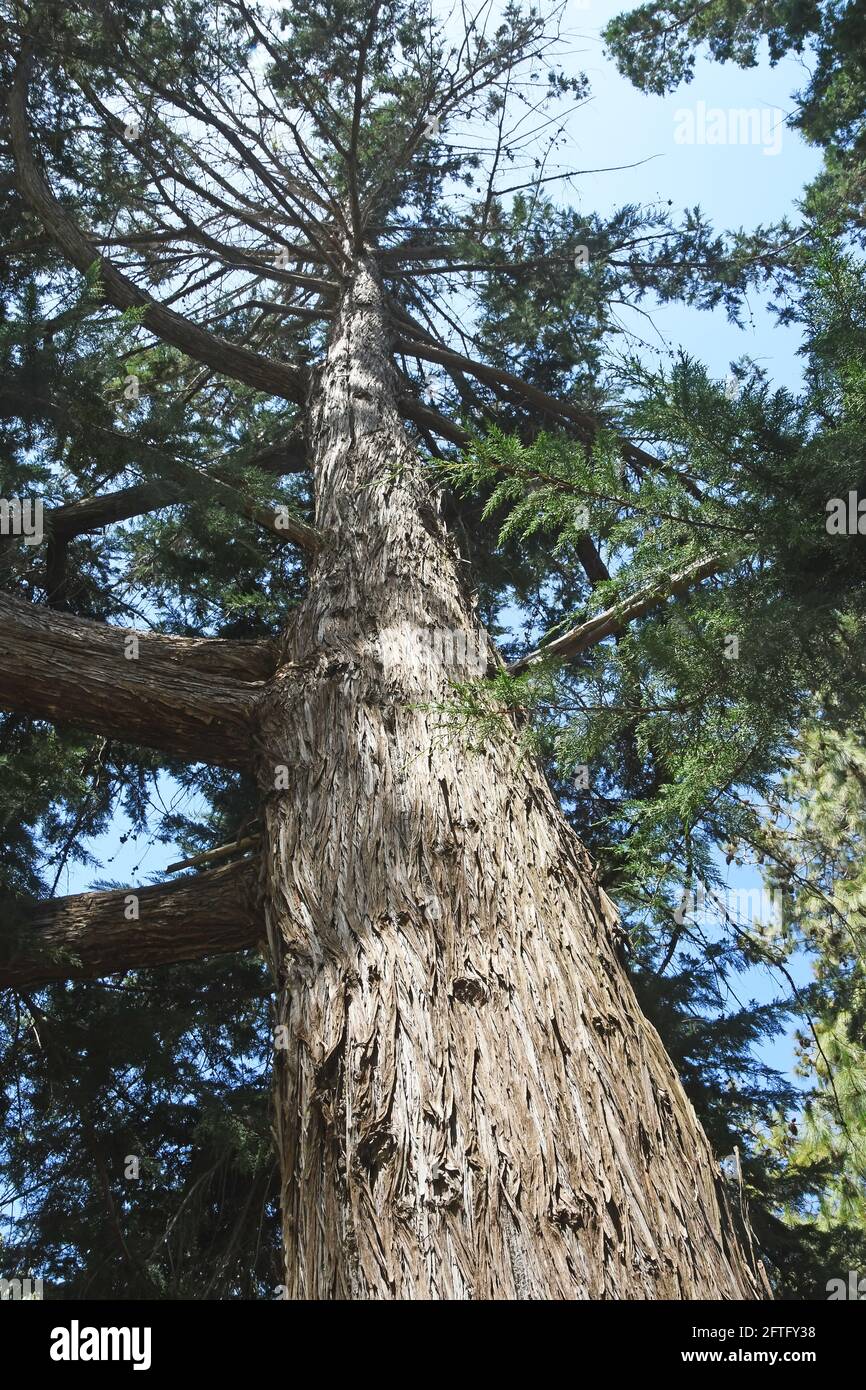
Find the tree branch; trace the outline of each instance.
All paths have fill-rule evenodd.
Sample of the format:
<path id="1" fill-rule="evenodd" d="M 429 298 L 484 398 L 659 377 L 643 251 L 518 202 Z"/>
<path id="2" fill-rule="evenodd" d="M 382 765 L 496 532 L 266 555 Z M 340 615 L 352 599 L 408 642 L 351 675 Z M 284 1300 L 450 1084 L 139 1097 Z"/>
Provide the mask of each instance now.
<path id="1" fill-rule="evenodd" d="M 681 594 L 694 587 L 704 579 L 727 568 L 731 561 L 717 555 L 712 555 L 694 563 L 666 582 L 662 581 L 615 605 L 593 618 L 576 626 L 559 638 L 541 647 L 512 663 L 507 669 L 512 674 L 518 674 L 533 665 L 550 658 L 571 658 L 596 645 L 605 638 L 620 632 L 631 622 L 643 616 L 669 598 Z"/>
<path id="2" fill-rule="evenodd" d="M 101 441 L 115 449 L 119 446 L 133 452 L 138 468 L 156 475 L 145 493 L 133 488 L 101 499 L 89 499 L 50 511 L 47 517 L 52 534 L 69 536 L 107 523 L 99 520 L 85 524 L 91 516 L 99 517 L 101 501 L 108 521 L 116 521 L 178 501 L 200 496 L 233 514 L 243 515 L 282 540 L 289 540 L 312 556 L 322 546 L 319 532 L 283 508 L 278 511 L 257 502 L 230 481 L 223 481 L 228 475 L 224 463 L 209 473 L 163 450 L 138 441 L 123 432 L 89 423 L 86 427 L 88 441 Z M 66 403 L 11 389 L 0 390 L 0 414 L 20 415 L 24 406 L 48 419 L 73 434 L 78 427 L 73 408 Z M 301 471 L 306 464 L 302 441 L 293 438 L 284 445 L 275 446 L 246 461 L 250 467 L 264 463 L 266 471 Z M 130 504 L 135 510 L 123 512 Z"/>
<path id="3" fill-rule="evenodd" d="M 138 453 L 153 460 L 157 469 L 170 478 L 185 495 L 202 497 L 218 505 L 228 512 L 243 515 L 282 540 L 290 540 L 309 555 L 315 555 L 321 547 L 322 537 L 316 529 L 290 513 L 286 508 L 276 511 L 255 501 L 235 486 L 161 451 L 144 448 Z"/>
<path id="4" fill-rule="evenodd" d="M 60 980 L 93 978 L 134 969 L 142 969 L 255 947 L 265 932 L 255 908 L 256 868 L 254 859 L 243 859 L 218 869 L 154 887 L 82 894 L 33 903 L 26 908 L 21 919 L 0 930 L 0 987 L 27 990 Z"/>
<path id="5" fill-rule="evenodd" d="M 176 483 L 169 481 L 153 481 L 78 500 L 45 510 L 44 518 L 45 526 L 50 537 L 66 541 L 83 534 L 154 511 L 182 500 L 182 491 Z"/>
<path id="6" fill-rule="evenodd" d="M 188 500 L 188 491 L 175 480 L 160 479 L 64 504 L 46 511 L 44 518 L 49 535 L 59 541 L 67 541 L 77 536 L 181 502 Z M 249 464 L 265 472 L 280 474 L 305 471 L 306 460 L 301 450 L 296 458 L 280 447 L 249 460 Z M 287 530 L 279 531 L 283 537 L 291 539 Z"/>
<path id="7" fill-rule="evenodd" d="M 434 408 L 423 404 L 411 395 L 403 394 L 398 397 L 397 406 L 402 417 L 454 443 L 462 446 L 471 442 L 472 436 L 461 426 L 455 423 L 451 419 Z"/>
<path id="8" fill-rule="evenodd" d="M 573 404 L 553 396 L 505 370 L 493 367 L 458 354 L 444 347 L 400 336 L 400 325 L 395 325 L 394 348 L 418 359 L 433 362 L 448 369 L 457 370 L 495 387 L 501 387 L 539 411 L 572 423 L 581 442 L 591 443 L 596 437 L 603 422 Z M 638 469 L 649 469 L 677 479 L 694 496 L 700 500 L 701 496 L 693 481 L 629 440 L 619 438 L 619 448 L 623 460 Z M 437 425 L 432 425 L 445 437 L 460 443 L 469 440 L 463 431 L 459 439 L 452 426 L 450 434 Z M 413 418 L 408 409 L 402 409 L 405 418 Z"/>
<path id="9" fill-rule="evenodd" d="M 592 417 L 570 403 L 556 398 L 507 371 L 478 362 L 444 348 L 437 347 L 425 342 L 398 336 L 393 344 L 395 348 L 419 359 L 454 368 L 485 382 L 505 386 L 534 407 L 556 417 L 565 418 L 577 424 L 585 434 L 581 437 L 592 438 L 597 430 L 597 423 Z"/>
<path id="10" fill-rule="evenodd" d="M 185 759 L 230 766 L 244 766 L 250 758 L 254 708 L 262 683 L 272 671 L 274 662 L 270 643 L 196 639 L 144 633 L 63 614 L 6 596 L 0 596 L 0 707 L 55 722 L 66 722 L 141 744 Z"/>
<path id="11" fill-rule="evenodd" d="M 142 322 L 149 331 L 193 359 L 258 390 L 298 403 L 305 399 L 304 372 L 216 336 L 160 304 L 120 272 L 112 262 L 100 255 L 95 243 L 81 231 L 54 196 L 36 165 L 27 122 L 27 84 L 29 57 L 25 56 L 19 63 L 9 94 L 9 136 L 20 192 L 25 202 L 38 216 L 54 241 L 76 268 L 84 275 L 97 265 L 104 298 L 122 312 L 130 308 L 144 308 Z"/>

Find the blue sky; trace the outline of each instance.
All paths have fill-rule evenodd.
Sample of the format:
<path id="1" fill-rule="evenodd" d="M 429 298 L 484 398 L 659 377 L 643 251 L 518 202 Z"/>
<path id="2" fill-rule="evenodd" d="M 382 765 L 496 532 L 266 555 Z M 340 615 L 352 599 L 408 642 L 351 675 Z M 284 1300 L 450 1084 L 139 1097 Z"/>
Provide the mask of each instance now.
<path id="1" fill-rule="evenodd" d="M 602 47 L 601 30 L 623 7 L 614 0 L 568 0 L 564 19 L 566 67 L 590 76 L 592 96 L 569 120 L 566 140 L 548 171 L 633 166 L 602 173 L 585 173 L 571 185 L 549 185 L 559 200 L 606 213 L 625 203 L 673 202 L 672 212 L 699 204 L 717 228 L 751 228 L 793 213 L 804 185 L 819 169 L 820 158 L 792 129 L 780 129 L 769 113 L 793 111 L 792 93 L 807 82 L 802 62 L 787 60 L 772 69 L 766 59 L 751 71 L 699 61 L 693 81 L 666 97 L 644 96 L 619 75 Z M 730 326 L 722 311 L 704 313 L 671 305 L 653 311 L 653 329 L 635 313 L 625 322 L 659 349 L 682 347 L 702 360 L 722 379 L 733 361 L 746 354 L 761 362 L 778 385 L 796 386 L 799 378 L 796 332 L 779 328 L 756 297 L 745 329 Z M 118 838 L 130 829 L 119 817 L 110 833 L 91 843 L 92 852 L 106 865 L 102 870 L 73 866 L 58 885 L 58 892 L 79 892 L 106 878 L 133 886 L 147 882 L 178 856 L 176 847 Z M 681 143 L 675 137 L 686 125 L 685 111 L 697 122 L 720 110 L 767 113 L 754 119 L 766 138 L 749 143 Z M 785 989 L 762 969 L 750 971 L 736 986 L 741 997 L 769 998 Z M 758 871 L 734 866 L 726 871 L 730 889 L 759 889 Z M 767 1055 L 778 1066 L 789 1068 L 792 1058 L 791 1041 L 783 1039 Z M 809 968 L 801 960 L 794 965 L 797 978 L 805 981 Z M 167 802 L 177 790 L 167 781 L 159 790 Z"/>
<path id="2" fill-rule="evenodd" d="M 753 228 L 792 214 L 804 186 L 820 168 L 820 155 L 789 128 L 774 130 L 769 148 L 779 145 L 778 153 L 766 153 L 762 143 L 684 144 L 674 138 L 684 127 L 683 111 L 697 118 L 704 112 L 755 111 L 757 123 L 769 122 L 772 112 L 792 113 L 796 107 L 791 94 L 805 85 L 808 76 L 801 60 L 785 60 L 772 69 L 766 57 L 755 69 L 745 70 L 699 59 L 692 82 L 663 97 L 643 95 L 619 74 L 605 53 L 600 31 L 624 7 L 615 0 L 590 0 L 588 5 L 570 0 L 566 7 L 566 27 L 572 52 L 568 62 L 588 75 L 593 91 L 591 101 L 570 122 L 568 148 L 557 156 L 564 167 L 589 168 L 635 164 L 634 168 L 582 176 L 576 185 L 583 203 L 605 213 L 626 202 L 673 202 L 672 212 L 699 204 L 717 229 Z M 680 345 L 703 360 L 720 377 L 726 377 L 730 362 L 746 353 L 760 361 L 780 384 L 794 385 L 799 377 L 796 333 L 780 330 L 755 298 L 752 304 L 754 322 L 742 331 L 727 323 L 724 312 L 708 314 L 672 305 L 653 313 L 657 329 L 671 347 Z M 638 330 L 650 337 L 645 323 Z"/>

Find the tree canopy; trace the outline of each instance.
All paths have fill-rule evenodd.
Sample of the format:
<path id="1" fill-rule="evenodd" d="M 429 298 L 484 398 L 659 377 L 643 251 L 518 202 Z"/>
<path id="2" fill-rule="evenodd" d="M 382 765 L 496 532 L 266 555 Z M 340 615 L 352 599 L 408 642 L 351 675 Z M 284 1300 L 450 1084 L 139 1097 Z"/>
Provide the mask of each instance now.
<path id="1" fill-rule="evenodd" d="M 864 1256 L 862 753 L 866 571 L 862 533 L 828 529 L 828 502 L 866 491 L 863 375 L 866 284 L 858 247 L 863 98 L 858 20 L 851 7 L 649 4 L 614 21 L 607 38 L 622 69 L 648 92 L 685 80 L 702 42 L 717 59 L 753 63 L 766 33 L 772 60 L 814 42 L 819 61 L 796 121 L 827 153 L 826 172 L 790 220 L 746 232 L 713 228 L 698 208 L 626 206 L 604 216 L 547 178 L 545 159 L 589 82 L 560 65 L 556 14 L 508 4 L 498 23 L 487 9 L 458 30 L 419 0 L 301 0 L 283 8 L 197 1 L 141 6 L 36 3 L 4 5 L 2 179 L 0 496 L 45 499 L 46 545 L 3 537 L 2 586 L 12 628 L 22 600 L 67 619 L 100 619 L 153 637 L 228 638 L 254 673 L 306 588 L 304 557 L 317 547 L 305 446 L 306 410 L 350 248 L 373 247 L 388 294 L 403 416 L 425 457 L 432 506 L 444 511 L 502 666 L 456 687 L 440 718 L 474 741 L 514 712 L 621 914 L 632 976 L 719 1156 L 738 1149 L 758 1241 L 777 1292 L 800 1297 Z M 249 951 L 0 994 L 4 1266 L 38 1269 L 58 1296 L 219 1297 L 272 1294 L 279 1286 L 275 1170 L 269 1139 L 270 981 L 259 955 Z M 178 859 L 256 839 L 258 802 L 247 767 L 203 758 L 207 732 L 167 750 L 143 738 L 121 699 L 110 735 L 27 712 L 10 673 L 2 723 L 2 955 L 12 961 L 33 907 L 55 897 L 72 863 L 102 876 L 87 847 L 122 812 L 135 838 L 178 846 Z M 802 335 L 805 383 L 796 391 L 744 359 L 725 383 L 687 354 L 656 367 L 624 337 L 616 306 L 676 302 L 739 320 L 747 294 L 761 292 Z M 722 861 L 752 855 L 783 894 L 783 923 L 707 929 L 681 906 L 698 885 L 723 894 Z M 761 960 L 781 969 L 804 946 L 817 960 L 815 983 L 777 1004 L 731 1003 L 738 976 Z M 761 1060 L 761 1044 L 796 1018 L 808 1097 Z"/>

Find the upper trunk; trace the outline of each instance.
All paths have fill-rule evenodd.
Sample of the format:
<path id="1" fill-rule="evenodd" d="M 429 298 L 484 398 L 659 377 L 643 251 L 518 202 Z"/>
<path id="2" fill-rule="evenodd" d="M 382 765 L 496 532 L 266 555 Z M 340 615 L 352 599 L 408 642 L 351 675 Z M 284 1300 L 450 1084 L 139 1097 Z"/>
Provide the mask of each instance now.
<path id="1" fill-rule="evenodd" d="M 320 529 L 334 539 L 316 561 L 309 596 L 286 635 L 283 665 L 262 709 L 259 773 L 266 810 L 265 909 L 273 961 L 279 980 L 275 1129 L 281 1159 L 288 1296 L 390 1298 L 751 1297 L 760 1289 L 720 1209 L 718 1167 L 660 1040 L 641 1013 L 612 943 L 614 913 L 537 765 L 504 736 L 473 748 L 448 728 L 436 706 L 448 698 L 450 682 L 476 673 L 493 659 L 459 579 L 459 564 L 399 420 L 381 287 L 373 264 L 364 260 L 344 297 L 313 406 L 312 442 Z"/>

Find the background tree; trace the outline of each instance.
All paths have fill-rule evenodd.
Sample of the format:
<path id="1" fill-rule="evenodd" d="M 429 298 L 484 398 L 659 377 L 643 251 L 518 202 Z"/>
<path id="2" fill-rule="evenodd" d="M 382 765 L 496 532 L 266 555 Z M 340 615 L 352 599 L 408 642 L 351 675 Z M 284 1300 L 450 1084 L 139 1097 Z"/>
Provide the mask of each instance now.
<path id="1" fill-rule="evenodd" d="M 813 1096 L 773 1128 L 773 1146 L 784 1158 L 773 1179 L 779 1206 L 796 1228 L 803 1263 L 787 1261 L 790 1286 L 796 1293 L 864 1263 L 862 1208 L 862 1020 L 853 1004 L 863 963 L 855 867 L 862 854 L 856 787 L 862 737 L 862 690 L 850 672 L 844 685 L 835 682 L 823 692 L 785 762 L 784 794 L 772 797 L 773 818 L 748 833 L 774 888 L 783 888 L 787 905 L 784 938 L 767 944 L 785 958 L 798 947 L 814 956 L 815 985 L 794 1003 L 802 1019 L 801 1073 L 812 1084 Z M 806 380 L 818 427 L 810 451 L 826 459 L 846 460 L 862 496 L 863 167 L 863 15 L 860 7 L 825 4 L 766 6 L 708 4 L 697 9 L 663 3 L 645 5 L 616 18 L 605 31 L 609 47 L 622 71 L 642 90 L 664 92 L 693 79 L 696 58 L 702 51 L 721 62 L 754 66 L 764 46 L 774 64 L 787 55 L 804 55 L 810 79 L 795 96 L 790 124 L 824 152 L 824 169 L 804 192 L 801 226 L 792 230 L 802 255 L 792 294 L 773 295 L 770 306 L 781 319 L 803 328 Z M 847 642 L 860 621 L 852 614 L 840 630 L 835 619 L 828 627 Z M 818 1182 L 802 1181 L 810 1171 Z"/>

